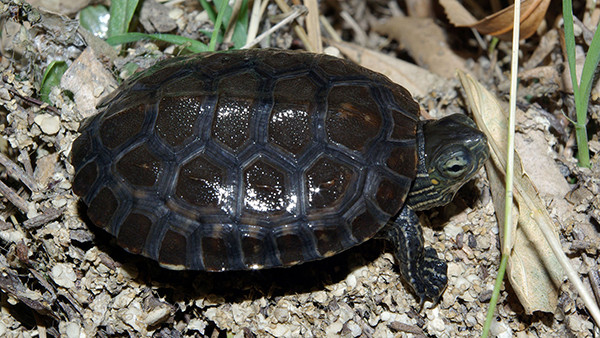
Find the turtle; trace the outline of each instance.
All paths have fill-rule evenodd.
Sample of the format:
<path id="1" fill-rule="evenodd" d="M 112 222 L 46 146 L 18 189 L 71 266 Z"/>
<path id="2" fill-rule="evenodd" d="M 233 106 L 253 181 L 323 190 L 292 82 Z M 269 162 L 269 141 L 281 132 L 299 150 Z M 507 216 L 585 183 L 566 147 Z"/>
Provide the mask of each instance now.
<path id="1" fill-rule="evenodd" d="M 338 57 L 305 52 L 265 49 L 199 53 L 164 60 L 125 81 L 97 106 L 100 113 L 83 121 L 70 155 L 74 170 L 73 191 L 85 203 L 89 221 L 116 237 L 117 243 L 131 253 L 143 255 L 170 269 L 221 271 L 286 267 L 335 255 L 374 237 L 389 240 L 401 275 L 420 299 L 438 300 L 447 283 L 447 265 L 433 248 L 425 248 L 417 212 L 449 203 L 459 188 L 479 171 L 489 154 L 486 137 L 465 114 L 455 114 L 436 120 L 420 121 L 419 106 L 407 90 L 384 76 Z"/>

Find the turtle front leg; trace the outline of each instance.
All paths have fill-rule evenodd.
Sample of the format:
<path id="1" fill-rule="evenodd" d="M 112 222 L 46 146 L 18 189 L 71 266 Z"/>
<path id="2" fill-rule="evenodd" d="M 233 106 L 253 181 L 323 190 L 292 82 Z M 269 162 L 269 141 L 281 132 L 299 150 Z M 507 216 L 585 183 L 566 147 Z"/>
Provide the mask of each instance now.
<path id="1" fill-rule="evenodd" d="M 411 286 L 420 299 L 421 303 L 426 299 L 430 299 L 437 303 L 447 283 L 447 264 L 437 256 L 436 250 L 430 247 L 424 249 L 422 230 L 417 216 L 414 211 L 405 205 L 398 217 L 384 228 L 378 237 L 385 239 L 392 243 L 395 256 L 399 264 L 400 270 L 403 277 Z"/>

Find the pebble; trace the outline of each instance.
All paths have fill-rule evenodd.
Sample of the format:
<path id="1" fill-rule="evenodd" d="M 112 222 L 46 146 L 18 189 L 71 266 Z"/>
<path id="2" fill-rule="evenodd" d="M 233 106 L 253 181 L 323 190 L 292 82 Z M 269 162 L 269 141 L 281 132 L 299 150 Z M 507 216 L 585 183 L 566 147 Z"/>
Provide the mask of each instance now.
<path id="1" fill-rule="evenodd" d="M 41 114 L 34 117 L 34 122 L 39 125 L 42 131 L 43 132 L 48 135 L 54 135 L 59 131 L 60 127 L 60 119 L 58 116 L 54 116 L 49 114 Z"/>
<path id="2" fill-rule="evenodd" d="M 353 337 L 357 337 L 361 335 L 362 334 L 362 330 L 360 326 L 358 324 L 351 320 L 352 321 L 347 322 L 346 325 L 350 332 Z"/>
<path id="3" fill-rule="evenodd" d="M 326 335 L 332 337 L 330 336 L 335 336 L 340 333 L 340 332 L 343 328 L 343 324 L 342 322 L 338 320 L 330 325 L 326 328 Z"/>
<path id="4" fill-rule="evenodd" d="M 54 281 L 59 285 L 66 288 L 72 288 L 75 286 L 74 282 L 76 281 L 77 277 L 71 265 L 62 263 L 58 263 L 52 267 L 51 274 Z"/>
<path id="5" fill-rule="evenodd" d="M 357 284 L 357 280 L 355 276 L 353 274 L 349 274 L 347 278 L 346 279 L 346 283 L 350 289 L 354 289 L 355 288 Z"/>
<path id="6" fill-rule="evenodd" d="M 145 319 L 144 320 L 145 324 L 149 326 L 154 326 L 163 322 L 167 319 L 170 313 L 170 309 L 166 306 L 162 306 L 157 308 L 156 308 L 146 315 Z"/>
<path id="7" fill-rule="evenodd" d="M 67 324 L 66 331 L 66 337 L 69 338 L 78 338 L 82 337 L 82 333 L 79 324 L 78 324 L 74 322 L 70 322 Z"/>

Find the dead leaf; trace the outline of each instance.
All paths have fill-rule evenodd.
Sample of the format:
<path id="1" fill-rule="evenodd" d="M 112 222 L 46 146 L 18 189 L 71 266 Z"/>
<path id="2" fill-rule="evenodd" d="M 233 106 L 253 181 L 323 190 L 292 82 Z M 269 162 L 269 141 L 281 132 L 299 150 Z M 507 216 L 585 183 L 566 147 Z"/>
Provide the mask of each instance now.
<path id="1" fill-rule="evenodd" d="M 370 49 L 365 48 L 352 43 L 329 41 L 331 45 L 339 49 L 346 57 L 362 66 L 385 75 L 394 82 L 404 87 L 414 96 L 419 97 L 423 97 L 432 90 L 445 85 L 446 80 L 432 73 L 427 70 L 413 64 Z"/>
<path id="2" fill-rule="evenodd" d="M 456 69 L 466 70 L 463 59 L 454 53 L 450 48 L 446 40 L 443 30 L 435 24 L 433 20 L 428 18 L 397 17 L 393 17 L 382 23 L 373 25 L 373 29 L 378 33 L 387 35 L 395 39 L 402 44 L 418 65 L 427 69 L 433 73 L 446 78 L 451 78 L 455 76 Z"/>
<path id="3" fill-rule="evenodd" d="M 478 21 L 456 0 L 440 0 L 440 4 L 444 7 L 447 16 L 450 22 L 458 27 L 468 27 L 475 28 L 481 34 L 491 35 L 503 40 L 510 40 L 512 36 L 514 9 L 514 5 L 505 8 Z M 520 33 L 520 39 L 525 39 L 533 35 L 537 30 L 540 24 L 544 18 L 551 0 L 523 0 L 521 4 Z"/>
<path id="4" fill-rule="evenodd" d="M 518 220 L 518 226 L 513 236 L 513 243 L 508 262 L 507 275 L 526 313 L 530 314 L 536 311 L 555 312 L 558 299 L 558 292 L 564 279 L 564 272 L 546 239 L 540 231 L 540 222 L 544 222 L 554 238 L 558 243 L 558 238 L 555 227 L 543 201 L 539 199 L 537 190 L 523 169 L 519 155 L 515 151 L 514 186 L 514 196 L 515 206 L 518 210 L 514 217 Z M 493 191 L 492 195 L 497 212 L 498 223 L 503 225 L 504 195 L 504 178 L 505 166 L 504 161 L 506 145 L 506 116 L 495 96 L 485 89 L 473 78 L 459 72 L 459 76 L 467 94 L 468 103 L 472 110 L 479 127 L 487 135 L 491 150 L 492 159 L 486 163 L 486 168 Z"/>

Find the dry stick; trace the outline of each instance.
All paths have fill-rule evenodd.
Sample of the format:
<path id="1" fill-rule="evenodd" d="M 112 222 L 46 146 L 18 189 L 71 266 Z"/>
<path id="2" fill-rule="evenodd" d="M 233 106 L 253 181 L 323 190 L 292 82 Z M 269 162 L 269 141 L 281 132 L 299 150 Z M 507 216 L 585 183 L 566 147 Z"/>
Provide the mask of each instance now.
<path id="1" fill-rule="evenodd" d="M 316 0 L 304 0 L 304 3 L 308 10 L 308 13 L 306 19 L 306 27 L 308 34 L 309 39 L 311 43 L 315 48 L 315 53 L 322 53 L 323 49 L 321 36 L 321 32 L 319 22 L 319 8 L 318 4 Z"/>
<path id="2" fill-rule="evenodd" d="M 16 89 L 10 88 L 7 89 L 14 95 L 19 97 L 25 101 L 40 107 L 40 108 L 49 110 L 50 111 L 57 114 L 60 114 L 59 110 L 56 107 L 48 105 L 48 103 L 39 100 L 20 93 Z"/>
<path id="3" fill-rule="evenodd" d="M 248 29 L 246 43 L 247 44 L 256 38 L 258 31 L 260 20 L 262 16 L 261 7 L 261 0 L 255 0 L 253 3 Z"/>
<path id="4" fill-rule="evenodd" d="M 310 52 L 314 52 L 315 50 L 314 46 L 312 46 L 304 29 L 299 25 L 295 23 L 293 26 L 294 31 L 298 37 L 304 43 L 306 50 Z M 284 0 L 275 0 L 276 3 L 281 10 L 285 13 L 287 13 L 291 11 L 291 9 L 289 5 L 286 4 Z M 299 6 L 295 6 L 293 7 L 297 7 Z"/>
<path id="5" fill-rule="evenodd" d="M 295 19 L 299 16 L 305 13 L 306 8 L 302 6 L 295 6 L 288 16 L 274 26 L 268 30 L 264 32 L 252 41 L 243 46 L 242 49 L 250 48 L 257 44 L 265 38 L 274 32 Z"/>
<path id="6" fill-rule="evenodd" d="M 367 34 L 364 31 L 351 15 L 345 11 L 341 11 L 340 15 L 350 26 L 355 33 L 356 35 L 356 39 L 359 45 L 364 46 L 368 40 Z"/>
<path id="7" fill-rule="evenodd" d="M 589 271 L 588 276 L 590 283 L 591 286 L 597 303 L 600 303 L 600 276 L 597 270 L 591 270 Z"/>
<path id="8" fill-rule="evenodd" d="M 31 178 L 35 177 L 34 176 L 34 171 L 31 162 L 29 154 L 27 150 L 23 148 L 20 149 L 19 157 L 17 157 L 17 160 L 23 165 L 25 173 Z M 37 182 L 34 178 L 35 186 L 38 187 Z"/>
<path id="9" fill-rule="evenodd" d="M 342 42 L 342 40 L 338 33 L 335 30 L 331 25 L 327 19 L 322 15 L 318 18 L 320 18 L 321 25 L 323 25 L 323 27 L 333 41 L 338 42 Z"/>
<path id="10" fill-rule="evenodd" d="M 53 208 L 48 209 L 42 214 L 34 217 L 23 222 L 22 225 L 25 229 L 31 229 L 47 223 L 57 218 L 62 215 L 66 207 L 62 207 L 57 209 Z"/>
<path id="11" fill-rule="evenodd" d="M 224 37 L 223 42 L 226 43 L 230 42 L 232 40 L 233 34 L 235 30 L 235 23 L 237 22 L 237 18 L 242 4 L 242 0 L 236 0 L 232 9 L 232 13 L 229 20 L 228 24 L 226 28 Z"/>
<path id="12" fill-rule="evenodd" d="M 14 205 L 18 208 L 24 213 L 26 214 L 28 211 L 28 203 L 12 189 L 5 184 L 4 182 L 0 181 L 0 194 L 1 194 L 5 197 Z"/>
<path id="13" fill-rule="evenodd" d="M 28 174 L 3 153 L 0 151 L 0 165 L 5 167 L 9 175 L 17 179 L 27 186 L 33 193 L 39 191 L 37 184 L 33 178 L 33 177 Z"/>

